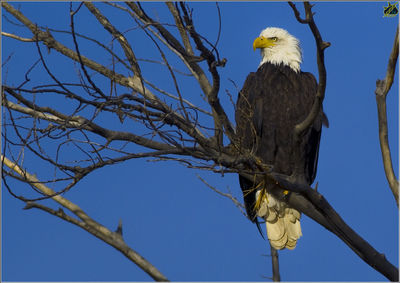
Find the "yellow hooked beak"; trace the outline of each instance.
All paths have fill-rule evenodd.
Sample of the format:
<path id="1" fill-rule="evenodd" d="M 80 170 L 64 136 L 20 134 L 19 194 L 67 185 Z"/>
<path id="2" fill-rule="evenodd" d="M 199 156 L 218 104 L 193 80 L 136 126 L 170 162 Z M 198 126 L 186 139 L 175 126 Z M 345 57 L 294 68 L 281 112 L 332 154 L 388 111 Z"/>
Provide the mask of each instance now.
<path id="1" fill-rule="evenodd" d="M 273 39 L 262 37 L 264 36 L 260 36 L 255 39 L 253 43 L 253 48 L 254 52 L 257 48 L 265 48 L 270 47 L 275 45 L 276 38 L 271 38 Z"/>

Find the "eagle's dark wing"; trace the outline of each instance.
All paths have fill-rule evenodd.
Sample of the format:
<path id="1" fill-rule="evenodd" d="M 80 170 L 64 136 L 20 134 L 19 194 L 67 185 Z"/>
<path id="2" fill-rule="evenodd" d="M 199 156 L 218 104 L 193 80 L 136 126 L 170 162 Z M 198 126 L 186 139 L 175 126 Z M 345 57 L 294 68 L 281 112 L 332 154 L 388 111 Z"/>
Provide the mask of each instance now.
<path id="1" fill-rule="evenodd" d="M 237 125 L 237 133 L 240 138 L 239 148 L 250 150 L 265 163 L 274 166 L 274 172 L 288 175 L 292 174 L 295 166 L 300 166 L 303 179 L 310 185 L 313 181 L 316 174 L 321 128 L 324 117 L 322 109 L 313 124 L 305 132 L 301 138 L 299 159 L 293 154 L 297 146 L 293 140 L 293 134 L 294 126 L 304 120 L 310 111 L 317 91 L 317 82 L 311 73 L 295 72 L 288 66 L 281 65 L 277 66 L 270 63 L 264 63 L 256 72 L 249 74 L 239 95 L 237 103 L 235 116 Z M 251 220 L 255 221 L 255 214 L 253 210 L 255 199 L 254 184 L 240 176 L 240 184 L 243 191 L 247 212 Z"/>

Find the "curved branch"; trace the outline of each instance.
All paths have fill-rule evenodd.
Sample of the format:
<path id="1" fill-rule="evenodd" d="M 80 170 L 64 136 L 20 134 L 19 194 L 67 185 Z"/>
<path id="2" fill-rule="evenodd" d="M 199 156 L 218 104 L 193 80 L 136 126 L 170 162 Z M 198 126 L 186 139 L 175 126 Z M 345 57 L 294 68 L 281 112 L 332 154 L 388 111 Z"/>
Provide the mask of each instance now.
<path id="1" fill-rule="evenodd" d="M 190 55 L 190 51 L 186 50 L 174 36 L 158 22 L 150 18 L 139 5 L 128 1 L 127 4 L 138 18 L 145 24 L 154 26 L 164 38 L 163 42 L 173 51 L 178 54 L 181 59 L 188 67 L 195 77 L 207 98 L 212 109 L 215 122 L 216 131 L 215 135 L 220 142 L 222 135 L 222 126 L 224 127 L 229 138 L 233 141 L 234 133 L 233 127 L 220 102 L 217 96 L 219 89 L 219 76 L 216 67 L 224 65 L 225 61 L 217 62 L 212 54 L 202 43 L 200 37 L 194 29 L 192 19 L 184 14 L 185 27 L 182 27 L 188 30 L 190 35 L 195 42 L 196 46 L 201 52 L 201 58 L 206 59 L 209 66 L 209 70 L 212 75 L 213 81 L 213 85 L 211 85 L 201 67 L 195 62 L 194 57 Z M 181 3 L 181 7 L 184 13 L 186 12 L 186 8 Z"/>
<path id="2" fill-rule="evenodd" d="M 387 260 L 384 254 L 380 253 L 350 227 L 335 210 L 324 197 L 324 196 L 311 188 L 302 184 L 291 183 L 290 177 L 279 174 L 272 174 L 271 177 L 287 190 L 292 191 L 287 197 L 287 202 L 293 207 L 311 218 L 339 237 L 342 241 L 354 251 L 359 257 L 376 270 L 392 281 L 397 282 L 399 278 L 399 273 L 397 268 Z M 281 190 L 270 192 L 279 197 Z"/>
<path id="3" fill-rule="evenodd" d="M 399 28 L 397 28 L 393 47 L 389 59 L 386 76 L 384 80 L 377 80 L 375 93 L 378 112 L 379 136 L 381 150 L 385 173 L 391 190 L 396 202 L 396 203 L 399 208 L 399 182 L 396 177 L 393 168 L 390 149 L 388 139 L 387 113 L 386 110 L 386 98 L 389 91 L 393 83 L 399 51 Z"/>
<path id="4" fill-rule="evenodd" d="M 168 279 L 154 266 L 139 254 L 127 245 L 120 234 L 111 231 L 107 228 L 94 220 L 89 216 L 78 206 L 60 195 L 56 195 L 52 199 L 73 213 L 81 220 L 68 216 L 60 209 L 56 211 L 42 205 L 31 202 L 27 202 L 25 209 L 38 208 L 69 222 L 81 228 L 115 248 L 123 254 L 140 268 L 157 281 L 168 281 Z M 1 161 L 8 167 L 42 192 L 47 195 L 54 195 L 54 191 L 43 184 L 33 175 L 27 172 L 18 165 L 1 154 Z"/>
<path id="5" fill-rule="evenodd" d="M 293 177 L 271 172 L 266 172 L 257 174 L 257 180 L 266 177 L 272 178 L 281 187 L 268 191 L 279 199 L 282 197 L 282 189 L 292 192 L 286 196 L 285 199 L 289 205 L 312 219 L 337 236 L 365 262 L 383 275 L 391 281 L 398 282 L 399 276 L 398 269 L 386 259 L 385 255 L 379 252 L 351 228 L 341 217 L 322 195 L 312 188 L 301 183 L 296 183 L 292 181 Z M 255 174 L 244 173 L 240 172 L 240 175 L 253 182 L 254 182 Z"/>
<path id="6" fill-rule="evenodd" d="M 322 40 L 322 37 L 314 21 L 312 9 L 312 5 L 308 2 L 304 2 L 304 7 L 306 15 L 305 19 L 300 19 L 300 14 L 296 7 L 292 2 L 288 2 L 290 6 L 293 10 L 296 18 L 300 23 L 304 24 L 308 24 L 310 29 L 312 32 L 316 42 L 317 52 L 317 60 L 319 76 L 317 92 L 313 105 L 310 112 L 304 121 L 295 126 L 295 134 L 298 138 L 314 121 L 321 109 L 323 101 L 325 96 L 326 82 L 326 71 L 324 59 L 324 50 L 331 44 Z"/>

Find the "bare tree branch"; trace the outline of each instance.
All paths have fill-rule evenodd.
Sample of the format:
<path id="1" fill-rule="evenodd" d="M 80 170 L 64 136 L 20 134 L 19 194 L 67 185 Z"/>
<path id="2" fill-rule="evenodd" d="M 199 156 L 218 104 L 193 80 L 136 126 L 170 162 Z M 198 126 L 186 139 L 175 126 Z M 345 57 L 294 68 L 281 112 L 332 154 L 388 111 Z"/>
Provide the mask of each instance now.
<path id="1" fill-rule="evenodd" d="M 134 74 L 141 79 L 141 72 L 135 55 L 130 44 L 128 42 L 124 35 L 114 27 L 106 17 L 90 2 L 85 2 L 84 4 L 103 26 L 106 30 L 112 34 L 114 38 L 116 38 L 124 51 L 125 55 L 129 62 L 131 67 Z"/>
<path id="2" fill-rule="evenodd" d="M 319 75 L 318 89 L 317 92 L 316 99 L 313 105 L 312 109 L 306 119 L 301 123 L 296 126 L 296 133 L 299 134 L 309 127 L 312 123 L 322 107 L 322 103 L 324 99 L 326 86 L 326 70 L 324 60 L 324 50 L 331 45 L 329 42 L 322 41 L 322 37 L 316 25 L 313 17 L 312 6 L 308 1 L 304 2 L 304 7 L 306 16 L 305 20 L 300 18 L 300 14 L 296 7 L 292 2 L 288 2 L 293 10 L 297 20 L 303 24 L 308 24 L 314 36 L 316 42 L 317 50 L 317 60 Z"/>
<path id="3" fill-rule="evenodd" d="M 183 21 L 178 8 L 177 7 L 177 3 L 175 6 L 174 4 L 170 2 L 166 2 L 166 4 L 171 13 L 174 17 L 175 23 L 178 28 L 182 40 L 186 51 L 191 55 L 194 56 L 194 54 L 192 46 L 188 35 L 183 23 Z"/>
<path id="4" fill-rule="evenodd" d="M 156 281 L 169 281 L 160 271 L 144 258 L 126 244 L 121 235 L 111 231 L 107 228 L 94 220 L 89 216 L 78 206 L 60 195 L 52 196 L 52 199 L 77 216 L 80 220 L 69 216 L 64 213 L 61 208 L 57 211 L 39 204 L 31 202 L 27 202 L 25 209 L 38 208 L 75 225 L 83 229 L 112 246 L 123 254 Z M 55 195 L 54 191 L 41 183 L 36 177 L 27 172 L 18 165 L 2 155 L 1 156 L 2 162 L 8 167 L 42 192 L 47 195 Z"/>
<path id="5" fill-rule="evenodd" d="M 386 109 L 386 98 L 389 91 L 393 83 L 399 51 L 399 28 L 397 28 L 393 47 L 390 55 L 385 80 L 377 80 L 375 93 L 376 95 L 376 100 L 378 111 L 379 137 L 383 161 L 386 177 L 388 181 L 389 185 L 395 199 L 397 205 L 399 208 L 399 183 L 395 175 L 393 168 L 388 138 L 387 114 Z"/>
<path id="6" fill-rule="evenodd" d="M 272 279 L 274 282 L 280 282 L 281 280 L 279 269 L 279 260 L 278 251 L 270 245 L 271 254 L 272 262 L 272 270 L 273 274 Z"/>
<path id="7" fill-rule="evenodd" d="M 126 77 L 113 71 L 98 63 L 83 56 L 79 56 L 78 54 L 59 42 L 55 40 L 49 31 L 45 31 L 41 30 L 27 18 L 19 11 L 15 9 L 9 4 L 3 1 L 1 6 L 15 17 L 22 23 L 31 30 L 35 38 L 39 41 L 43 42 L 49 49 L 53 48 L 62 54 L 68 57 L 77 62 L 82 61 L 83 64 L 105 76 L 115 81 L 119 84 L 134 89 L 136 92 L 141 93 L 150 99 L 157 101 L 157 97 L 149 90 L 145 88 L 143 89 L 141 81 L 139 77 Z"/>
<path id="8" fill-rule="evenodd" d="M 302 184 L 297 184 L 292 182 L 291 178 L 278 174 L 271 174 L 276 181 L 285 189 L 294 192 L 288 195 L 287 198 L 288 204 L 300 211 L 314 220 L 336 235 L 358 255 L 363 260 L 390 280 L 397 282 L 399 277 L 399 273 L 397 268 L 387 260 L 384 254 L 380 253 L 350 227 L 335 210 L 324 197 L 324 196 L 311 188 Z M 279 197 L 279 191 L 270 191 L 278 197 Z"/>
<path id="9" fill-rule="evenodd" d="M 59 123 L 72 128 L 83 128 L 99 135 L 107 139 L 107 141 L 120 140 L 131 141 L 140 145 L 151 148 L 161 150 L 170 149 L 172 148 L 164 144 L 156 142 L 128 132 L 117 132 L 113 130 L 109 130 L 100 126 L 81 116 L 70 116 L 66 115 L 47 107 L 40 107 L 29 102 L 10 88 L 6 86 L 3 86 L 4 90 L 16 97 L 21 102 L 25 104 L 28 108 L 25 108 L 21 106 L 3 99 L 5 103 L 13 109 L 21 112 L 27 114 L 53 122 Z M 52 114 L 53 115 L 44 114 L 45 112 Z"/>
<path id="10" fill-rule="evenodd" d="M 198 178 L 208 187 L 215 192 L 220 195 L 228 198 L 229 199 L 237 206 L 244 216 L 248 216 L 247 215 L 244 209 L 245 208 L 243 204 L 239 202 L 236 198 L 229 193 L 225 193 L 217 189 L 213 186 L 209 184 L 206 180 L 204 180 L 201 176 L 197 175 L 197 179 Z"/>
<path id="11" fill-rule="evenodd" d="M 1 35 L 9 37 L 23 42 L 35 42 L 35 39 L 25 38 L 9 33 L 5 32 L 1 32 Z"/>

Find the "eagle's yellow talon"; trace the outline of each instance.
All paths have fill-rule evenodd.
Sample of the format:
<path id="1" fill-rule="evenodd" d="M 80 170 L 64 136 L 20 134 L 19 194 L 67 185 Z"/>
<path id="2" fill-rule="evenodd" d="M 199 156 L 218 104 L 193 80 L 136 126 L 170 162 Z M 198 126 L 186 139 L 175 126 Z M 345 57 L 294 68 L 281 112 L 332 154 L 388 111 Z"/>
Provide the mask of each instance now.
<path id="1" fill-rule="evenodd" d="M 268 204 L 268 200 L 266 192 L 264 188 L 262 190 L 261 188 L 260 195 L 259 193 L 257 200 L 256 198 L 256 202 L 254 206 L 254 211 L 256 211 L 256 212 L 260 209 L 261 205 L 264 200 L 264 198 L 267 202 Z M 261 185 L 256 186 L 258 187 Z"/>

